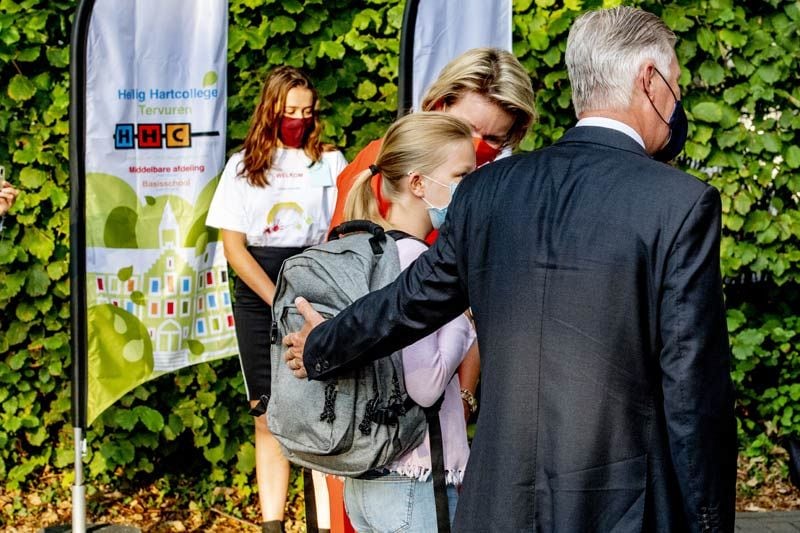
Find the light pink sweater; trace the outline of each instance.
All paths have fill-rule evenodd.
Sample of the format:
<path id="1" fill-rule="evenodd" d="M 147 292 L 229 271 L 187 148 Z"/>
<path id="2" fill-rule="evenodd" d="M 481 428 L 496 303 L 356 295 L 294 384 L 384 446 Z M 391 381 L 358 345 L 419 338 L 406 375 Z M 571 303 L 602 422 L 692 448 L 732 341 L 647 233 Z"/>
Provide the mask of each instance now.
<path id="1" fill-rule="evenodd" d="M 406 387 L 411 398 L 420 405 L 426 407 L 434 404 L 441 394 L 445 393 L 440 412 L 440 421 L 444 446 L 444 459 L 447 483 L 461 485 L 469 453 L 459 380 L 455 372 L 475 339 L 475 332 L 469 320 L 463 314 L 432 334 L 405 348 L 402 352 Z M 431 469 L 429 437 L 426 432 L 425 441 L 419 446 L 387 466 L 389 470 L 410 477 L 426 480 Z M 406 269 L 427 247 L 420 242 L 408 238 L 397 241 L 401 268 Z"/>

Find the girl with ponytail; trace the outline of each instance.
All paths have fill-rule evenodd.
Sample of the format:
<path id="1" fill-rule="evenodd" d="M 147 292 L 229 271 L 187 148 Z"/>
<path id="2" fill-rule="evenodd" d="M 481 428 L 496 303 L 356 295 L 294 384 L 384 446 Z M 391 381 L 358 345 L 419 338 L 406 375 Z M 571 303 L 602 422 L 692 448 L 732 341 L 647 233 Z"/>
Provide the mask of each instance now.
<path id="1" fill-rule="evenodd" d="M 366 219 L 385 227 L 406 233 L 408 237 L 397 241 L 401 267 L 406 269 L 427 247 L 424 238 L 444 221 L 448 205 L 460 180 L 475 168 L 475 154 L 469 126 L 451 114 L 424 112 L 405 116 L 393 124 L 386 133 L 376 160 L 369 168 L 359 174 L 345 203 L 345 220 Z M 444 394 L 439 416 L 442 430 L 445 472 L 451 522 L 454 515 L 458 487 L 461 483 L 469 452 L 457 369 L 476 337 L 468 319 L 462 315 L 439 330 L 402 351 L 405 382 L 408 393 L 415 402 L 426 407 L 432 405 Z M 429 440 L 427 436 L 423 444 L 397 460 L 356 479 L 345 479 L 344 499 L 349 517 L 356 531 L 436 531 L 437 527 L 432 478 Z M 381 188 L 376 192 L 392 204 L 385 217 L 379 212 L 380 201 L 371 185 L 372 176 L 378 173 L 382 176 Z"/>

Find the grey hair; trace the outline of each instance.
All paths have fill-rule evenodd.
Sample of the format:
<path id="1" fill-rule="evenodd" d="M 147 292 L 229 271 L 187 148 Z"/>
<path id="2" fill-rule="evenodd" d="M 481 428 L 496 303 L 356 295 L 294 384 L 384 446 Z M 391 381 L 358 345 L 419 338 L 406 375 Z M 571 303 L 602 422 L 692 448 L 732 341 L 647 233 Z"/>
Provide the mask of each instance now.
<path id="1" fill-rule="evenodd" d="M 634 81 L 643 62 L 651 59 L 663 75 L 668 77 L 670 64 L 675 54 L 674 49 L 677 37 L 659 17 L 644 10 L 625 6 L 610 9 L 590 11 L 576 19 L 569 32 L 565 57 L 572 89 L 572 100 L 576 116 L 587 110 L 603 109 L 608 110 L 624 110 L 630 105 Z"/>

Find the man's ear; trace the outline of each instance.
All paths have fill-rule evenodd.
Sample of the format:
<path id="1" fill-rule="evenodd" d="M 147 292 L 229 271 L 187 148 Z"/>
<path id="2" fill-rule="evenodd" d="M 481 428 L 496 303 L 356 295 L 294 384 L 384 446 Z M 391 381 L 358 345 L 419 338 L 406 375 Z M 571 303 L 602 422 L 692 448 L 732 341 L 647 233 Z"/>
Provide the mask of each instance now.
<path id="1" fill-rule="evenodd" d="M 413 171 L 408 173 L 409 185 L 409 189 L 411 193 L 420 198 L 424 197 L 425 191 L 424 180 L 421 174 L 417 171 Z"/>
<path id="2" fill-rule="evenodd" d="M 640 87 L 648 99 L 653 102 L 655 98 L 653 90 L 654 77 L 656 74 L 654 63 L 651 61 L 647 61 L 642 64 L 637 75 L 637 86 Z"/>

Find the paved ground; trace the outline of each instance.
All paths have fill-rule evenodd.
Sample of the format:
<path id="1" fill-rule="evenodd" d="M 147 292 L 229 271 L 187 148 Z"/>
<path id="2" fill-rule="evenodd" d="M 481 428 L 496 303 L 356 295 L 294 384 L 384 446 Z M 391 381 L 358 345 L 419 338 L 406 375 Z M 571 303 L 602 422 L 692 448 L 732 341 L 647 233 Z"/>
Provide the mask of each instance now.
<path id="1" fill-rule="evenodd" d="M 787 511 L 785 512 L 743 512 L 737 513 L 735 531 L 742 533 L 800 533 L 800 511 Z"/>

